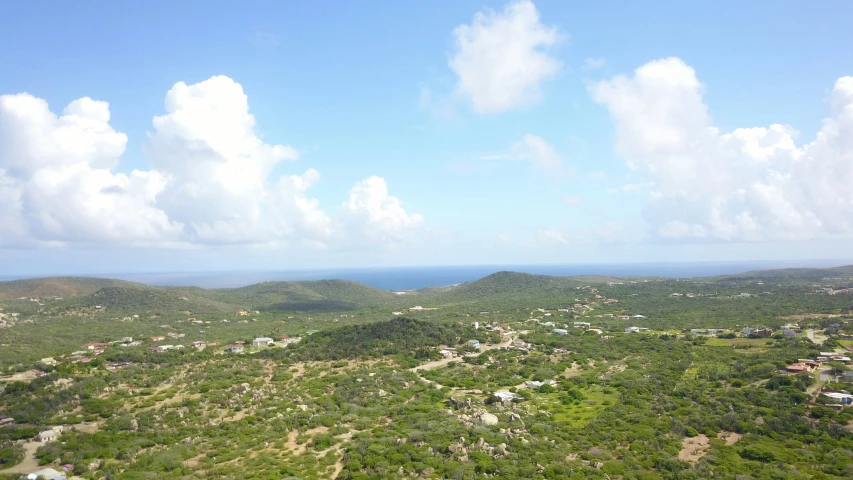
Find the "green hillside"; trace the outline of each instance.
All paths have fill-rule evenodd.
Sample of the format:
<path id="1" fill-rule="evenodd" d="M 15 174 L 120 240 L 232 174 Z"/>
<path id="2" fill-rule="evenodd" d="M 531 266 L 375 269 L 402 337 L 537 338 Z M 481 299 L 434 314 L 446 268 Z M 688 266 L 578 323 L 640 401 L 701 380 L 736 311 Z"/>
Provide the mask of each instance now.
<path id="1" fill-rule="evenodd" d="M 24 297 L 67 297 L 91 294 L 105 287 L 124 286 L 142 286 L 134 283 L 120 280 L 88 277 L 48 277 L 42 278 L 26 279 L 0 282 L 0 300 Z"/>
<path id="2" fill-rule="evenodd" d="M 210 292 L 212 297 L 224 303 L 238 305 L 242 308 L 264 311 L 342 311 L 366 308 L 376 308 L 390 304 L 398 300 L 394 294 L 355 282 L 342 280 L 321 280 L 319 281 L 282 282 L 267 282 L 234 289 L 218 289 Z"/>
<path id="3" fill-rule="evenodd" d="M 87 307 L 94 307 L 99 305 L 106 308 L 129 312 L 134 311 L 160 314 L 187 311 L 195 313 L 203 313 L 226 312 L 235 310 L 235 306 L 210 298 L 205 290 L 196 288 L 156 287 L 134 284 L 127 286 L 114 286 L 103 288 L 78 300 L 79 305 Z"/>
<path id="4" fill-rule="evenodd" d="M 787 279 L 798 280 L 819 281 L 824 279 L 853 278 L 853 265 L 848 265 L 830 268 L 794 268 L 751 271 L 732 276 L 726 276 L 721 278 L 734 278 L 745 279 L 749 278 L 762 279 Z"/>
<path id="5" fill-rule="evenodd" d="M 577 287 L 586 284 L 571 277 L 559 277 L 503 271 L 495 273 L 476 281 L 464 283 L 447 289 L 427 289 L 419 291 L 424 298 L 423 302 L 433 301 L 438 303 L 457 304 L 508 306 L 518 306 L 522 299 L 526 307 L 532 303 L 548 301 L 552 302 L 556 299 L 568 298 L 573 295 Z"/>

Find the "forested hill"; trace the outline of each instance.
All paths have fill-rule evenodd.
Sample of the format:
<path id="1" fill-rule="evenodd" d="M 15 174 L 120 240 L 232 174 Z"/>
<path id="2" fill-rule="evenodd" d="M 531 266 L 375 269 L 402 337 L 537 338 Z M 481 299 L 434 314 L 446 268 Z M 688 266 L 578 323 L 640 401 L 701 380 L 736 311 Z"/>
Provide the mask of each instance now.
<path id="1" fill-rule="evenodd" d="M 820 281 L 826 279 L 848 279 L 853 277 L 853 265 L 849 265 L 830 268 L 795 268 L 764 270 L 750 271 L 735 275 L 716 277 L 722 279 L 794 279 L 814 281 Z"/>
<path id="2" fill-rule="evenodd" d="M 23 297 L 67 297 L 91 294 L 103 288 L 120 286 L 133 287 L 144 287 L 142 285 L 120 280 L 88 277 L 49 277 L 43 278 L 26 279 L 0 282 L 0 300 Z"/>
<path id="3" fill-rule="evenodd" d="M 321 281 L 265 282 L 240 288 L 212 290 L 211 294 L 220 301 L 263 311 L 335 311 L 365 308 L 377 308 L 388 304 L 396 300 L 397 296 L 390 292 L 367 286 L 356 282 L 343 280 L 319 280 Z"/>
<path id="4" fill-rule="evenodd" d="M 497 307 L 518 304 L 519 299 L 523 298 L 528 301 L 553 301 L 559 299 L 573 297 L 575 290 L 586 283 L 572 277 L 559 277 L 503 271 L 495 273 L 476 281 L 461 284 L 457 286 L 443 289 L 425 289 L 418 292 L 425 296 L 423 301 L 427 304 L 427 299 L 436 302 L 455 304 L 491 305 Z"/>

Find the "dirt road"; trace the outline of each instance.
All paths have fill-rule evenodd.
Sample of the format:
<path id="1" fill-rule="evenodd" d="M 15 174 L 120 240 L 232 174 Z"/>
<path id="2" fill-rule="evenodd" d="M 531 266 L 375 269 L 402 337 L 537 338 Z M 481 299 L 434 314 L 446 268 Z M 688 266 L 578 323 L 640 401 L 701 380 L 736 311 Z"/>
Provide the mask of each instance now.
<path id="1" fill-rule="evenodd" d="M 35 452 L 42 444 L 41 442 L 31 441 L 24 444 L 25 457 L 22 462 L 10 468 L 4 470 L 0 470 L 0 474 L 27 474 L 39 470 L 39 464 L 35 457 Z"/>

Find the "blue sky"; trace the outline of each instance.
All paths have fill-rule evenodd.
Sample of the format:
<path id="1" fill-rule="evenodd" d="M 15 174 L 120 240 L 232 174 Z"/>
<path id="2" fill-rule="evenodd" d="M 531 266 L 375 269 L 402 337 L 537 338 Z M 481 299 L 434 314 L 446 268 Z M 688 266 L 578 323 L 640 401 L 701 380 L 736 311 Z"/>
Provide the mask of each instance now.
<path id="1" fill-rule="evenodd" d="M 278 269 L 407 265 L 574 263 L 670 261 L 845 259 L 851 242 L 853 144 L 853 70 L 850 2 L 653 2 L 612 2 L 608 8 L 561 1 L 389 2 L 374 6 L 345 2 L 153 2 L 107 5 L 102 2 L 20 2 L 1 7 L 0 96 L 0 257 L 6 274 L 93 273 L 254 268 Z"/>

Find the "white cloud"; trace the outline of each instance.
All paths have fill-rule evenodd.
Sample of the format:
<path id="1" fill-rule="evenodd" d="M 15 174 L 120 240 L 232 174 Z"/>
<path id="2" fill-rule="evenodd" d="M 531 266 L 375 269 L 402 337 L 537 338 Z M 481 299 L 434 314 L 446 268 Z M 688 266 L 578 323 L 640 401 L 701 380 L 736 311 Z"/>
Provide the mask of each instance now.
<path id="1" fill-rule="evenodd" d="M 193 85 L 177 82 L 165 97 L 165 114 L 153 118 L 154 129 L 144 150 L 152 168 L 124 173 L 117 172 L 128 138 L 110 126 L 109 104 L 86 97 L 70 103 L 59 116 L 51 112 L 46 101 L 26 94 L 0 96 L 0 245 L 62 244 L 69 243 L 176 246 L 198 244 L 258 244 L 277 245 L 293 243 L 327 246 L 338 245 L 340 223 L 324 213 L 317 199 L 308 197 L 308 189 L 320 179 L 320 174 L 312 168 L 299 175 L 273 176 L 273 169 L 298 157 L 298 152 L 290 146 L 268 144 L 259 137 L 241 85 L 221 75 Z M 346 229 L 375 231 L 378 223 L 390 238 L 397 227 L 404 229 L 423 220 L 417 215 L 407 216 L 396 198 L 386 196 L 378 210 L 371 210 L 364 223 L 350 222 Z M 371 185 L 386 184 L 380 177 L 373 177 L 355 186 L 354 190 Z M 384 213 L 398 221 L 380 216 Z"/>
<path id="2" fill-rule="evenodd" d="M 5 221 L 0 226 L 0 242 L 7 244 L 25 244 L 56 241 L 109 241 L 119 239 L 141 243 L 176 239 L 181 227 L 152 205 L 152 199 L 164 188 L 164 178 L 155 172 L 112 173 L 125 149 L 127 137 L 109 126 L 110 113 L 107 104 L 85 97 L 70 103 L 59 117 L 51 112 L 46 101 L 25 93 L 0 96 L 0 198 L 4 199 L 0 212 Z"/>
<path id="3" fill-rule="evenodd" d="M 562 35 L 557 28 L 542 25 L 535 5 L 530 0 L 521 0 L 507 4 L 501 13 L 488 9 L 477 13 L 471 23 L 458 26 L 454 31 L 457 48 L 455 55 L 449 60 L 449 65 L 458 77 L 456 92 L 471 100 L 474 110 L 478 113 L 495 113 L 535 103 L 541 98 L 541 82 L 551 77 L 560 69 L 561 63 L 543 50 L 547 47 L 552 47 L 561 40 Z"/>
<path id="4" fill-rule="evenodd" d="M 853 77 L 843 77 L 836 82 L 830 98 L 830 113 L 814 141 L 800 146 L 795 143 L 796 133 L 791 127 L 777 124 L 766 127 L 740 128 L 724 134 L 714 127 L 703 100 L 704 87 L 693 69 L 678 58 L 668 58 L 651 62 L 638 68 L 632 77 L 620 76 L 592 85 L 590 89 L 595 100 L 607 107 L 616 125 L 616 150 L 631 166 L 654 183 L 646 215 L 658 235 L 669 237 L 694 237 L 733 240 L 786 240 L 816 237 L 849 236 L 853 233 L 853 190 L 849 189 L 853 176 Z"/>
<path id="5" fill-rule="evenodd" d="M 532 134 L 527 134 L 521 139 L 513 144 L 512 149 L 514 157 L 518 159 L 531 161 L 539 167 L 546 169 L 559 169 L 563 163 L 561 158 L 552 147 L 542 138 Z"/>
<path id="6" fill-rule="evenodd" d="M 504 244 L 508 244 L 512 242 L 512 237 L 509 235 L 505 233 L 499 233 L 497 237 L 499 242 Z"/>
<path id="7" fill-rule="evenodd" d="M 541 243 L 547 246 L 562 245 L 567 245 L 570 243 L 567 234 L 556 229 L 539 229 L 536 233 L 537 240 Z"/>
<path id="8" fill-rule="evenodd" d="M 252 31 L 249 37 L 249 42 L 253 45 L 259 47 L 272 47 L 280 45 L 281 39 L 279 35 L 263 27 L 257 27 L 252 29 Z"/>
<path id="9" fill-rule="evenodd" d="M 587 71 L 591 71 L 596 70 L 602 68 L 606 65 L 606 59 L 602 57 L 596 58 L 588 58 L 584 60 L 583 70 Z"/>
<path id="10" fill-rule="evenodd" d="M 403 207 L 402 202 L 396 197 L 389 195 L 386 181 L 382 177 L 372 176 L 351 187 L 348 200 L 343 203 L 342 207 L 347 217 L 355 220 L 360 229 L 360 234 L 370 241 L 379 241 L 393 245 L 404 239 L 408 232 L 424 223 L 421 214 L 409 214 Z"/>
<path id="11" fill-rule="evenodd" d="M 563 202 L 569 205 L 577 205 L 581 203 L 582 202 L 582 198 L 578 196 L 564 195 L 562 197 Z"/>
<path id="12" fill-rule="evenodd" d="M 607 189 L 606 192 L 610 194 L 621 193 L 636 193 L 644 191 L 655 186 L 654 182 L 643 182 L 639 183 L 634 183 L 626 184 L 620 187 Z"/>

